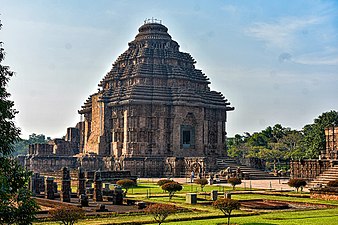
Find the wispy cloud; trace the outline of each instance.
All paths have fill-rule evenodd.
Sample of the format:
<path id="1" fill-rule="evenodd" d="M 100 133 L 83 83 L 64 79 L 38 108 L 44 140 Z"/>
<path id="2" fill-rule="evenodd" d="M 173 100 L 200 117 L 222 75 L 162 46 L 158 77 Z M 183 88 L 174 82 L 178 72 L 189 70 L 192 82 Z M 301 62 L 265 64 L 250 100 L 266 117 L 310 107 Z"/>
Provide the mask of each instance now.
<path id="1" fill-rule="evenodd" d="M 323 17 L 312 17 L 310 18 L 282 18 L 274 22 L 258 22 L 254 23 L 251 27 L 246 30 L 246 34 L 250 36 L 254 37 L 265 42 L 268 46 L 280 48 L 285 49 L 290 49 L 297 40 L 298 35 L 303 32 L 308 28 L 314 25 L 317 25 L 323 22 Z"/>
<path id="2" fill-rule="evenodd" d="M 318 52 L 314 52 L 306 54 L 303 54 L 297 57 L 294 57 L 293 61 L 300 64 L 311 65 L 326 65 L 330 66 L 334 65 L 338 65 L 338 49 L 334 48 L 323 49 L 325 50 Z"/>

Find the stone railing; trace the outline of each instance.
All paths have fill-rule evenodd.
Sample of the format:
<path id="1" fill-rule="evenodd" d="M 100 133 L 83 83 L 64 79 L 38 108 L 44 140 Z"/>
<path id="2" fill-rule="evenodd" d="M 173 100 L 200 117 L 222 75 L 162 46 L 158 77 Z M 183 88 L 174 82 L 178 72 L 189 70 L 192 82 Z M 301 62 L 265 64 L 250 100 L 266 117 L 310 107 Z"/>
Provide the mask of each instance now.
<path id="1" fill-rule="evenodd" d="M 297 161 L 291 161 L 290 164 L 290 174 L 291 178 L 301 178 L 305 179 L 312 180 L 325 171 L 331 167 L 330 161 L 328 160 L 301 160 Z"/>

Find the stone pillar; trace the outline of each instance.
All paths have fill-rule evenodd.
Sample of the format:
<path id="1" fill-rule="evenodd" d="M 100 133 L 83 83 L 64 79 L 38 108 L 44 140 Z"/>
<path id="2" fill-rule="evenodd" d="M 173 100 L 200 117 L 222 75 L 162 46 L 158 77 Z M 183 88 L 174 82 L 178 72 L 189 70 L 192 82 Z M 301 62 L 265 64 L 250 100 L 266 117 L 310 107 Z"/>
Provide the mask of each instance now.
<path id="1" fill-rule="evenodd" d="M 102 184 L 101 173 L 100 171 L 96 171 L 94 175 L 94 187 L 93 200 L 96 201 L 103 201 L 102 190 Z"/>
<path id="2" fill-rule="evenodd" d="M 78 191 L 77 189 L 78 195 L 79 197 L 84 194 L 86 194 L 86 180 L 84 171 L 81 166 L 80 168 L 79 166 L 78 177 Z"/>
<path id="3" fill-rule="evenodd" d="M 212 201 L 216 201 L 218 197 L 218 191 L 216 190 L 212 190 L 211 193 L 211 199 Z"/>
<path id="4" fill-rule="evenodd" d="M 49 199 L 53 199 L 55 198 L 54 195 L 54 178 L 50 177 L 48 177 L 46 178 L 45 191 L 45 198 Z"/>
<path id="5" fill-rule="evenodd" d="M 40 194 L 39 181 L 39 177 L 40 177 L 39 173 L 34 173 L 32 177 L 31 176 L 30 188 L 32 192 L 33 196 L 34 195 Z"/>
<path id="6" fill-rule="evenodd" d="M 58 193 L 58 186 L 57 182 L 53 182 L 53 187 L 54 193 Z"/>
<path id="7" fill-rule="evenodd" d="M 67 167 L 63 167 L 62 172 L 62 179 L 61 196 L 61 201 L 64 202 L 70 202 L 71 200 L 71 182 L 70 173 Z"/>
<path id="8" fill-rule="evenodd" d="M 197 194 L 195 193 L 187 193 L 186 196 L 186 203 L 191 204 L 197 204 Z"/>
<path id="9" fill-rule="evenodd" d="M 224 197 L 228 199 L 231 199 L 231 193 L 230 192 L 226 192 L 225 194 L 224 192 Z"/>

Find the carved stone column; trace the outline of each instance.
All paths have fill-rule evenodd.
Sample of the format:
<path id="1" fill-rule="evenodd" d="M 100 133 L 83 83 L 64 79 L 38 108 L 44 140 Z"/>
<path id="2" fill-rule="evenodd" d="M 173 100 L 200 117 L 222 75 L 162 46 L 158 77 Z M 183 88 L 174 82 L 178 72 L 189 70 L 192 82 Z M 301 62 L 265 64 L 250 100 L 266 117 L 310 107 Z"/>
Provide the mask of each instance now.
<path id="1" fill-rule="evenodd" d="M 100 171 L 96 171 L 94 175 L 94 187 L 93 200 L 96 201 L 103 201 L 102 190 L 102 184 L 101 173 Z"/>
<path id="2" fill-rule="evenodd" d="M 53 199 L 55 198 L 54 193 L 54 178 L 50 177 L 48 177 L 47 179 L 46 177 L 45 193 L 45 197 L 48 199 Z"/>
<path id="3" fill-rule="evenodd" d="M 61 196 L 61 201 L 64 202 L 70 202 L 71 200 L 71 182 L 70 173 L 67 167 L 63 167 L 62 172 L 62 179 Z"/>
<path id="4" fill-rule="evenodd" d="M 86 194 L 86 179 L 84 171 L 82 167 L 79 167 L 78 176 L 78 194 L 79 198 L 82 194 Z"/>

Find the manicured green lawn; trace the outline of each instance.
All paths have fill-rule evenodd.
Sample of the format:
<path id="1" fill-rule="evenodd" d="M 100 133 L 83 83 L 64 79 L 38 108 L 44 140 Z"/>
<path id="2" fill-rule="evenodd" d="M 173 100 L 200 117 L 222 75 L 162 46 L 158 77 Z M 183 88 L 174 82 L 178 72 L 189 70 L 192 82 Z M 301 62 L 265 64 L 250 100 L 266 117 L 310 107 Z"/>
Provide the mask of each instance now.
<path id="1" fill-rule="evenodd" d="M 335 209 L 315 210 L 304 211 L 288 212 L 276 212 L 259 215 L 240 217 L 231 217 L 231 224 L 248 225 L 309 225 L 334 225 L 338 224 L 338 208 L 333 208 Z M 172 225 L 180 224 L 185 225 L 211 225 L 222 224 L 222 223 L 226 224 L 226 218 L 222 219 L 198 220 L 190 221 L 170 222 L 165 224 Z"/>
<path id="2" fill-rule="evenodd" d="M 138 187 L 129 190 L 127 196 L 128 198 L 141 201 L 158 202 L 172 204 L 186 209 L 186 211 L 169 216 L 167 224 L 191 224 L 195 225 L 220 224 L 226 224 L 227 220 L 220 211 L 207 204 L 190 205 L 185 203 L 185 194 L 189 192 L 198 192 L 198 202 L 210 202 L 210 197 L 204 195 L 204 192 L 209 192 L 212 190 L 217 190 L 222 193 L 232 191 L 232 187 L 216 186 L 207 185 L 202 193 L 199 185 L 193 184 L 186 184 L 182 191 L 176 193 L 170 201 L 167 194 L 163 190 L 154 183 L 139 182 Z M 267 211 L 263 212 L 238 210 L 233 212 L 233 216 L 230 223 L 242 225 L 270 225 L 274 224 L 279 225 L 299 224 L 303 225 L 314 224 L 338 224 L 338 206 L 337 208 L 310 210 Z M 151 216 L 142 214 L 124 214 L 101 218 L 89 218 L 78 222 L 79 225 L 89 225 L 116 224 L 138 222 L 145 224 L 155 224 Z M 327 201 L 315 199 L 297 197 L 256 194 L 241 194 L 238 192 L 244 189 L 236 188 L 232 195 L 233 199 L 241 200 L 256 199 L 265 199 L 311 203 L 318 204 L 323 204 L 338 205 L 338 201 Z M 33 224 L 45 225 L 48 224 L 55 225 L 60 223 L 52 222 L 41 222 Z"/>

